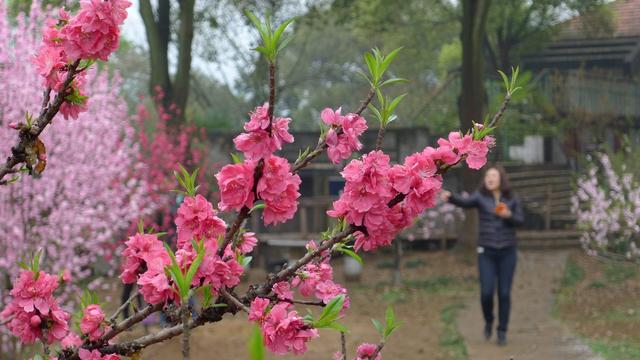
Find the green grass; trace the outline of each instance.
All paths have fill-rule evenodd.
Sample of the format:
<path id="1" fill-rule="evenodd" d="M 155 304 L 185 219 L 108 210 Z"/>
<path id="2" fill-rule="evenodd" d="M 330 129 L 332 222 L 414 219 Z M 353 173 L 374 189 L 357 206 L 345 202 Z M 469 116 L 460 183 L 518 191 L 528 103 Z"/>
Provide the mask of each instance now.
<path id="1" fill-rule="evenodd" d="M 382 294 L 382 300 L 386 303 L 392 304 L 404 302 L 405 301 L 407 297 L 407 293 L 401 289 L 390 289 Z"/>
<path id="2" fill-rule="evenodd" d="M 440 346 L 448 351 L 454 360 L 465 360 L 469 358 L 463 336 L 459 332 L 457 328 L 456 322 L 459 311 L 465 307 L 464 303 L 460 302 L 454 302 L 444 307 L 441 311 L 440 317 L 444 328 L 439 342 Z"/>
<path id="3" fill-rule="evenodd" d="M 640 359 L 640 344 L 630 342 L 630 341 L 609 342 L 602 340 L 589 340 L 588 344 L 593 351 L 601 356 L 606 360 L 629 360 Z"/>
<path id="4" fill-rule="evenodd" d="M 568 288 L 572 287 L 576 285 L 584 279 L 585 274 L 583 269 L 572 259 L 568 257 L 565 267 L 562 279 L 561 284 L 563 288 Z"/>
<path id="5" fill-rule="evenodd" d="M 637 267 L 624 264 L 616 263 L 611 263 L 606 266 L 604 270 L 604 274 L 606 281 L 616 284 L 623 282 L 629 279 L 634 278 L 637 274 Z"/>
<path id="6" fill-rule="evenodd" d="M 611 309 L 604 315 L 607 320 L 619 322 L 640 322 L 640 302 L 631 302 L 626 304 L 620 308 Z"/>
<path id="7" fill-rule="evenodd" d="M 423 290 L 429 293 L 440 293 L 450 289 L 458 285 L 458 281 L 452 277 L 444 276 L 438 276 L 417 280 L 407 280 L 403 281 L 403 284 L 408 287 Z"/>
<path id="8" fill-rule="evenodd" d="M 404 266 L 405 268 L 410 269 L 423 267 L 427 265 L 426 261 L 425 261 L 421 259 L 414 259 L 406 262 Z"/>
<path id="9" fill-rule="evenodd" d="M 606 283 L 602 282 L 603 281 L 594 280 L 588 285 L 588 289 L 589 288 L 595 289 L 606 288 Z"/>
<path id="10" fill-rule="evenodd" d="M 566 261 L 560 284 L 560 288 L 550 314 L 555 318 L 559 318 L 560 317 L 558 304 L 559 305 L 570 299 L 575 288 L 575 286 L 583 280 L 585 276 L 585 272 L 583 268 L 578 265 L 571 257 L 568 257 Z"/>

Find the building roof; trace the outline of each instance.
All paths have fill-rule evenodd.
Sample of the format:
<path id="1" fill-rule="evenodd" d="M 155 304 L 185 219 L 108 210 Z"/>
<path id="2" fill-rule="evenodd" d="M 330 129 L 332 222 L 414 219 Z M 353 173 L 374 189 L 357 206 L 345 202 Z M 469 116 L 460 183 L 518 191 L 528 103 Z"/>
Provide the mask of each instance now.
<path id="1" fill-rule="evenodd" d="M 620 37 L 640 37 L 640 0 L 618 0 L 607 5 L 611 10 L 613 17 L 612 28 L 608 31 L 595 31 L 599 26 L 597 17 L 587 14 L 575 17 L 563 24 L 562 29 L 559 35 L 559 39 L 565 40 L 572 39 L 584 39 Z"/>
<path id="2" fill-rule="evenodd" d="M 582 67 L 620 70 L 625 73 L 630 74 L 637 73 L 640 68 L 640 0 L 618 0 L 609 4 L 613 13 L 612 27 L 608 31 L 598 30 L 595 24 L 602 21 L 591 15 L 587 14 L 576 16 L 560 26 L 560 30 L 557 36 L 557 40 L 553 42 L 543 50 L 528 56 L 524 60 L 529 68 L 538 69 L 552 68 L 559 69 L 574 69 Z"/>

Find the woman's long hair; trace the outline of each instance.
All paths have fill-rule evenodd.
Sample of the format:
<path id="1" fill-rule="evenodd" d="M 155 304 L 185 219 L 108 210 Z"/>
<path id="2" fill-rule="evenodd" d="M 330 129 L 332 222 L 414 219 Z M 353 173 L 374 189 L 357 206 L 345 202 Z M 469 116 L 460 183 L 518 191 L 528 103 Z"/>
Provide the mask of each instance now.
<path id="1" fill-rule="evenodd" d="M 505 198 L 512 198 L 512 192 L 510 186 L 508 177 L 506 171 L 502 166 L 494 164 L 495 165 L 488 166 L 485 170 L 483 174 L 482 179 L 479 186 L 479 191 L 484 194 L 489 195 L 492 193 L 486 188 L 484 180 L 487 172 L 491 169 L 497 170 L 500 176 L 500 186 L 501 196 Z"/>

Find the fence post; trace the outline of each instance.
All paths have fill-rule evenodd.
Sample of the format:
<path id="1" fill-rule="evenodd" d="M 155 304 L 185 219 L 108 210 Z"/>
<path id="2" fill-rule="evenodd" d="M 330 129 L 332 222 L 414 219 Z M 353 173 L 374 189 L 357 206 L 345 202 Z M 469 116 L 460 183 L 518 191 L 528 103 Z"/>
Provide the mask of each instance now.
<path id="1" fill-rule="evenodd" d="M 551 207 L 552 193 L 552 189 L 551 184 L 547 184 L 546 198 L 545 225 L 545 230 L 550 230 L 551 226 Z"/>

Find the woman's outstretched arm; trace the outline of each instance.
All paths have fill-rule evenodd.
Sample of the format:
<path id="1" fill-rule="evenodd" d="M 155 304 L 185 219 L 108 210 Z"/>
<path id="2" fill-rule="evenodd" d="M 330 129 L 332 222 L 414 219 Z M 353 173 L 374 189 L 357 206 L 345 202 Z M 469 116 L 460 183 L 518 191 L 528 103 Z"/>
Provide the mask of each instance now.
<path id="1" fill-rule="evenodd" d="M 479 195 L 477 191 L 467 196 L 463 196 L 458 194 L 454 194 L 445 190 L 444 190 L 442 194 L 443 200 L 447 201 L 457 206 L 464 208 L 471 208 L 478 207 L 479 203 Z"/>

